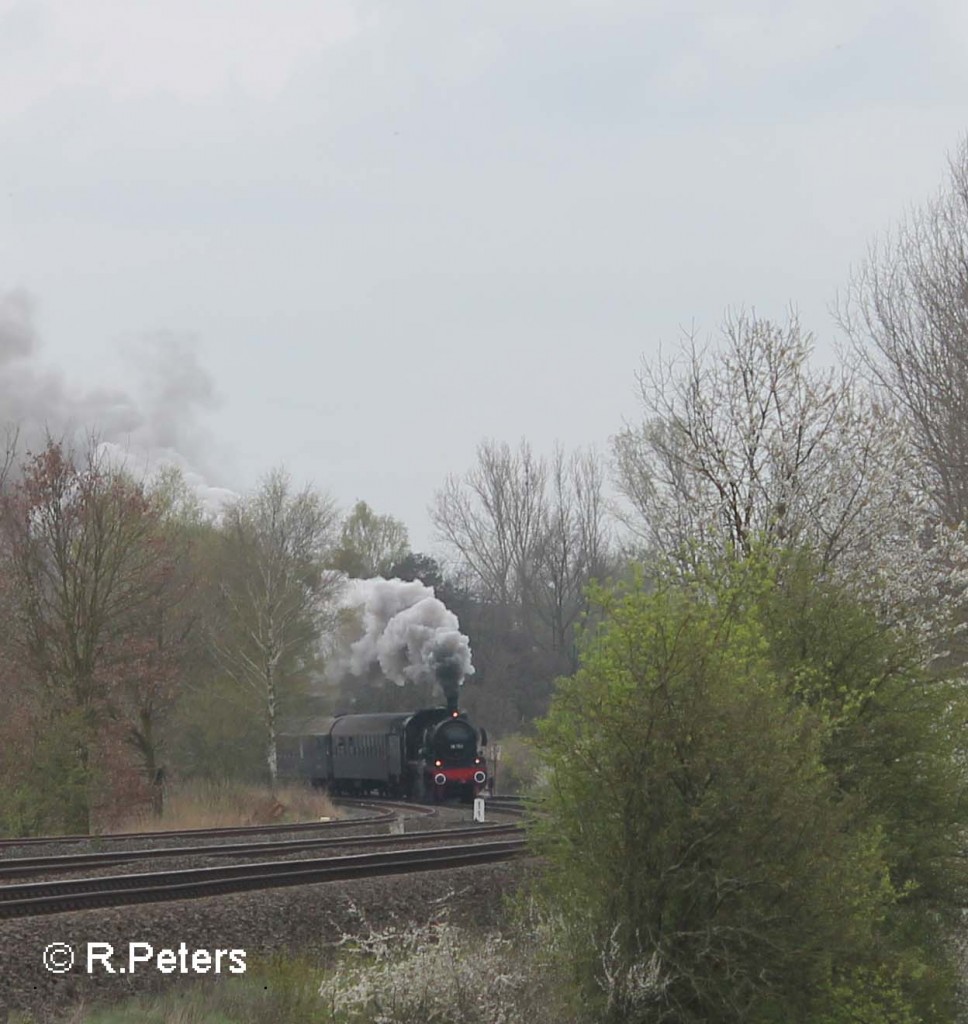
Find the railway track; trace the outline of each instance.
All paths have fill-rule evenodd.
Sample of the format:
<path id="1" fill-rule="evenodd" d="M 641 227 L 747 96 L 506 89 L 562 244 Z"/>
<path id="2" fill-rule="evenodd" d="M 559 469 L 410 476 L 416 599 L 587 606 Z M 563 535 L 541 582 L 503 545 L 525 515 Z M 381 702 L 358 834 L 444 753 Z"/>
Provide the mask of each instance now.
<path id="1" fill-rule="evenodd" d="M 440 841 L 445 837 L 467 839 L 520 833 L 520 826 L 512 824 L 492 824 L 479 827 L 466 827 L 398 834 L 372 833 L 343 836 L 329 836 L 255 843 L 238 843 L 202 846 L 182 846 L 86 853 L 74 853 L 0 859 L 0 879 L 14 878 L 116 865 L 141 860 L 199 857 L 252 857 L 273 854 L 285 855 L 320 849 L 335 849 L 350 846 L 398 846 L 410 842 Z M 5 891 L 0 888 L 0 901 Z"/>
<path id="2" fill-rule="evenodd" d="M 0 837 L 0 856 L 3 850 L 20 847 L 37 847 L 72 844 L 111 843 L 116 842 L 203 838 L 217 838 L 237 836 L 255 836 L 278 833 L 297 833 L 317 830 L 330 831 L 341 827 L 390 821 L 399 816 L 404 809 L 412 816 L 431 816 L 436 814 L 436 808 L 424 805 L 383 801 L 340 799 L 333 802 L 339 806 L 361 808 L 373 813 L 350 819 L 333 819 L 329 821 L 286 823 L 252 826 L 235 826 L 177 830 L 162 830 L 139 832 L 109 833 L 96 835 L 76 834 L 33 837 Z"/>
<path id="3" fill-rule="evenodd" d="M 522 854 L 525 848 L 523 835 L 516 834 L 506 838 L 477 843 L 386 851 L 290 861 L 271 861 L 258 863 L 8 885 L 0 887 L 0 919 L 35 916 L 99 907 L 111 907 L 150 902 L 163 902 L 253 890 L 369 877 L 394 873 L 444 869 L 505 860 Z M 379 837 L 413 841 L 417 836 Z"/>
<path id="4" fill-rule="evenodd" d="M 527 807 L 527 802 L 525 797 L 513 795 L 497 796 L 489 798 L 486 802 L 487 809 L 491 811 L 519 816 L 523 815 L 526 811 Z"/>
<path id="5" fill-rule="evenodd" d="M 367 800 L 342 800 L 338 803 L 372 812 L 350 819 L 277 825 L 125 833 L 97 836 L 58 836 L 0 840 L 0 880 L 68 873 L 149 860 L 231 857 L 244 863 L 85 877 L 46 879 L 0 885 L 0 919 L 50 914 L 79 909 L 196 898 L 216 894 L 469 865 L 506 859 L 524 852 L 523 829 L 515 823 L 498 823 L 402 833 L 332 835 L 334 828 L 385 823 L 401 817 L 424 817 L 438 814 L 434 806 Z M 258 841 L 116 849 L 6 857 L 3 850 L 21 846 L 38 848 L 59 844 L 100 844 L 130 841 L 216 839 L 242 837 Z M 522 800 L 515 797 L 488 799 L 489 811 L 512 815 L 523 814 Z M 310 836 L 263 841 L 263 835 L 311 832 Z M 344 853 L 350 846 L 381 847 L 379 851 Z M 290 859 L 251 862 L 251 858 L 269 855 Z M 329 855 L 318 857 L 298 856 L 325 850 Z"/>

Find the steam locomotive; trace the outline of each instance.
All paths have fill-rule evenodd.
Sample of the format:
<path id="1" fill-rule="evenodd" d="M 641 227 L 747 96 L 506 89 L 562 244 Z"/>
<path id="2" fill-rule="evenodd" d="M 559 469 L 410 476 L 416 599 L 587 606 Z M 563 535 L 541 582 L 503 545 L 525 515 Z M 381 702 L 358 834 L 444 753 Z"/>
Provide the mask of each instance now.
<path id="1" fill-rule="evenodd" d="M 488 740 L 485 729 L 476 730 L 464 714 L 449 702 L 448 706 L 396 713 L 348 714 L 310 720 L 278 737 L 278 763 L 281 777 L 307 781 L 336 795 L 377 794 L 420 801 L 439 801 L 456 797 L 469 802 L 485 788 L 488 776 L 483 749 Z"/>

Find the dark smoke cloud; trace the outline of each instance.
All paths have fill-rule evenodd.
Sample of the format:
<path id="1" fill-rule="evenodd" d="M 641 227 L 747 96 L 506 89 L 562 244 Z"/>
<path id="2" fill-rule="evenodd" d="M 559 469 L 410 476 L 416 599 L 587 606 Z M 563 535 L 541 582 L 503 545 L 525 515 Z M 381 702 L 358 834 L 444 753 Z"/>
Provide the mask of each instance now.
<path id="1" fill-rule="evenodd" d="M 70 385 L 61 371 L 42 365 L 41 344 L 35 327 L 34 302 L 24 290 L 0 291 L 0 426 L 18 431 L 18 452 L 39 451 L 47 435 L 79 442 L 92 433 L 113 454 L 130 464 L 134 472 L 149 475 L 163 464 L 178 466 L 198 492 L 201 503 L 213 510 L 232 493 L 208 486 L 194 467 L 205 467 L 207 446 L 200 417 L 216 405 L 213 379 L 200 363 L 192 339 L 169 333 L 150 334 L 131 343 L 121 355 L 133 372 L 137 389 L 132 393 L 119 388 L 78 388 Z"/>

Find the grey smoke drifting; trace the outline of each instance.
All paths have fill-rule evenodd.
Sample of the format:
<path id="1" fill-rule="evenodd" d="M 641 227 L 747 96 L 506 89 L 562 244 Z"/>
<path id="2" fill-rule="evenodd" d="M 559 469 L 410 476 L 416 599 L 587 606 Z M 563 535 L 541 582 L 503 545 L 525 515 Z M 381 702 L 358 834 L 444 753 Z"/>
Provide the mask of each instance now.
<path id="1" fill-rule="evenodd" d="M 436 681 L 442 689 L 449 708 L 456 708 L 463 679 L 474 673 L 468 636 L 460 632 L 458 619 L 434 594 L 433 589 L 418 581 L 406 582 L 396 579 L 375 578 L 366 580 L 348 580 L 341 603 L 343 607 L 359 609 L 362 619 L 364 634 L 349 647 L 347 668 L 353 675 L 363 676 L 377 663 L 385 676 L 400 686 L 413 682 Z"/>
<path id="2" fill-rule="evenodd" d="M 61 371 L 42 366 L 32 300 L 24 290 L 0 291 L 0 427 L 18 430 L 18 454 L 42 449 L 47 435 L 82 443 L 86 435 L 95 435 L 112 456 L 124 461 L 135 475 L 151 476 L 161 465 L 175 465 L 183 471 L 187 483 L 195 489 L 203 506 L 215 511 L 232 493 L 208 486 L 193 467 L 204 466 L 208 444 L 201 423 L 202 413 L 215 407 L 213 379 L 201 365 L 190 339 L 167 333 L 154 334 L 134 341 L 124 354 L 138 386 L 134 395 L 117 388 L 78 389 L 69 385 Z"/>

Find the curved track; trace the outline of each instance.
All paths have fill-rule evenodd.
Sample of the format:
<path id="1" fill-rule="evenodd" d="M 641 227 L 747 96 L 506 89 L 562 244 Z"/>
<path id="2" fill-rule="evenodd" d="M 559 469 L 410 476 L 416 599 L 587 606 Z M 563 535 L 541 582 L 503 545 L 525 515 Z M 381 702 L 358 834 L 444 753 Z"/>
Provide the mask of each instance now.
<path id="1" fill-rule="evenodd" d="M 277 833 L 292 833 L 316 830 L 330 830 L 348 825 L 367 824 L 391 820 L 399 816 L 401 810 L 407 810 L 411 816 L 435 815 L 436 809 L 430 806 L 395 802 L 343 799 L 332 801 L 339 806 L 363 808 L 374 813 L 355 818 L 324 821 L 170 830 L 97 834 L 74 834 L 16 838 L 12 837 L 0 838 L 0 851 L 23 846 L 47 846 L 61 844 L 80 844 L 122 842 L 137 840 L 212 838 L 239 836 L 254 836 Z"/>

